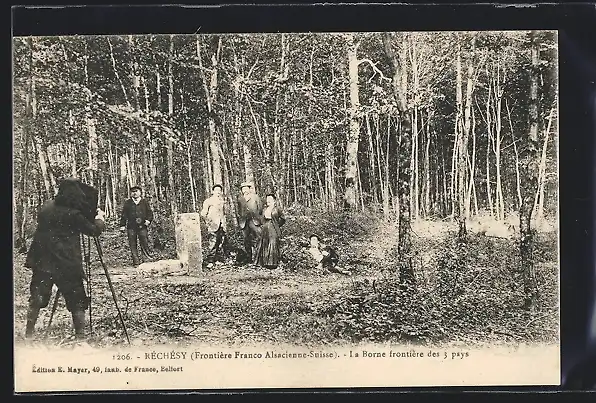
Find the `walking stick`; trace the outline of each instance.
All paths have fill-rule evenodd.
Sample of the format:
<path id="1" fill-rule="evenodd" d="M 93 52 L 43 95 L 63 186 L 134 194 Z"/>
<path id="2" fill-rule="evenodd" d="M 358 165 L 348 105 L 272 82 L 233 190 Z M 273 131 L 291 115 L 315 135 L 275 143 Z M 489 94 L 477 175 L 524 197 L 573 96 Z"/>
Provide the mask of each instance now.
<path id="1" fill-rule="evenodd" d="M 123 317 L 120 310 L 112 283 L 109 273 L 108 269 L 103 260 L 103 254 L 102 250 L 101 245 L 98 238 L 94 237 L 95 244 L 100 262 L 104 270 L 113 298 L 125 335 L 129 344 L 130 344 L 130 341 Z"/>

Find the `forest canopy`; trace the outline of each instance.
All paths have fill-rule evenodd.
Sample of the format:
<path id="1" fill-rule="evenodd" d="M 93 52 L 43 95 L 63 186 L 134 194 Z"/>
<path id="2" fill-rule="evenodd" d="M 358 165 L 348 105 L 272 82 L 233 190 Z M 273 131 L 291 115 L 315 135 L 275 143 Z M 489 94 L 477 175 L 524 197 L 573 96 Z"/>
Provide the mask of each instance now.
<path id="1" fill-rule="evenodd" d="M 530 128 L 531 32 L 511 32 L 451 32 L 299 34 L 151 35 L 43 37 L 14 38 L 14 161 L 16 229 L 22 238 L 30 231 L 29 224 L 42 202 L 53 195 L 60 177 L 77 176 L 99 187 L 102 207 L 111 218 L 119 211 L 130 186 L 138 183 L 166 217 L 172 213 L 197 211 L 214 183 L 222 183 L 230 200 L 243 180 L 252 180 L 262 192 L 275 191 L 283 205 L 296 211 L 305 208 L 333 210 L 345 206 L 376 209 L 391 218 L 398 210 L 400 174 L 407 175 L 411 217 L 458 217 L 458 193 L 463 193 L 465 215 L 487 213 L 502 221 L 508 212 L 518 211 L 521 201 L 519 161 L 528 145 L 525 139 Z M 556 32 L 539 32 L 539 84 L 538 131 L 540 135 L 539 187 L 534 201 L 537 215 L 556 212 L 556 151 L 557 85 Z M 411 128 L 406 153 L 401 133 L 406 116 Z"/>

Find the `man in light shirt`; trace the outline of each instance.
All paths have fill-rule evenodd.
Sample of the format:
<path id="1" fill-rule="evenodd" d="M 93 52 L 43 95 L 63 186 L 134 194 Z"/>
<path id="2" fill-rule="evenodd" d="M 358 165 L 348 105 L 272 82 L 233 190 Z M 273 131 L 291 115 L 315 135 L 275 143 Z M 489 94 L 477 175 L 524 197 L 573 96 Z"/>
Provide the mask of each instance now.
<path id="1" fill-rule="evenodd" d="M 212 195 L 203 202 L 201 213 L 207 227 L 208 247 L 207 256 L 205 260 L 207 264 L 213 264 L 217 259 L 221 258 L 222 247 L 224 243 L 226 233 L 225 200 L 223 196 L 223 190 L 221 185 L 217 184 L 212 187 Z"/>

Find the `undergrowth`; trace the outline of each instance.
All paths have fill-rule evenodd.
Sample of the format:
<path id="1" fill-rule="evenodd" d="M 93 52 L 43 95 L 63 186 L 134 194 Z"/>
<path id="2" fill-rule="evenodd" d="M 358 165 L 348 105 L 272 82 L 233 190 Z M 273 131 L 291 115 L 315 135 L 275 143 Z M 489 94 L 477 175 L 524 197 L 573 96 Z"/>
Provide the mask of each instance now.
<path id="1" fill-rule="evenodd" d="M 468 243 L 458 244 L 452 236 L 447 239 L 439 252 L 436 281 L 418 284 L 414 289 L 401 290 L 398 274 L 373 280 L 365 279 L 358 281 L 341 297 L 323 303 L 317 314 L 334 322 L 332 332 L 334 337 L 354 341 L 408 341 L 416 343 L 451 341 L 466 338 L 546 342 L 556 340 L 558 336 L 556 291 L 558 279 L 556 265 L 537 262 L 537 275 L 540 297 L 537 314 L 523 310 L 523 288 L 517 262 L 517 245 L 512 241 L 494 239 L 481 236 L 471 236 Z M 551 237 L 537 239 L 536 251 L 551 250 L 557 241 Z"/>
<path id="2" fill-rule="evenodd" d="M 393 268 L 398 266 L 398 253 L 387 253 L 383 262 L 366 258 L 366 250 L 373 244 L 380 245 L 376 230 L 381 221 L 374 214 L 366 212 L 352 214 L 310 212 L 306 215 L 288 211 L 282 233 L 283 278 L 276 278 L 265 272 L 245 273 L 243 268 L 225 267 L 221 269 L 223 278 L 206 276 L 199 284 L 161 284 L 137 282 L 133 277 L 117 285 L 119 299 L 131 337 L 160 342 L 187 340 L 209 331 L 227 341 L 262 341 L 289 342 L 298 345 L 369 341 L 373 342 L 404 341 L 421 344 L 465 340 L 554 342 L 558 336 L 558 282 L 556 233 L 537 233 L 534 254 L 539 291 L 538 312 L 530 313 L 522 309 L 523 287 L 519 264 L 519 244 L 514 240 L 471 234 L 467 243 L 457 244 L 454 232 L 440 236 L 413 236 L 417 283 L 415 288 L 404 290 L 398 285 L 399 275 Z M 121 344 L 122 336 L 110 293 L 101 280 L 96 280 L 94 287 L 94 330 L 102 344 Z M 338 250 L 343 265 L 355 274 L 350 278 L 319 273 L 306 250 L 310 234 L 315 234 Z M 125 236 L 113 229 L 101 235 L 106 263 L 110 269 L 120 267 L 130 259 Z M 19 267 L 15 272 L 16 320 L 24 324 L 27 303 L 29 274 Z M 57 316 L 50 337 L 70 332 L 70 317 L 66 313 Z M 166 245 L 160 256 L 173 256 L 173 235 L 167 230 L 162 233 Z M 229 246 L 242 247 L 242 235 L 231 227 L 228 233 Z M 303 284 L 287 292 L 261 293 L 291 281 Z M 152 240 L 158 235 L 150 232 Z"/>

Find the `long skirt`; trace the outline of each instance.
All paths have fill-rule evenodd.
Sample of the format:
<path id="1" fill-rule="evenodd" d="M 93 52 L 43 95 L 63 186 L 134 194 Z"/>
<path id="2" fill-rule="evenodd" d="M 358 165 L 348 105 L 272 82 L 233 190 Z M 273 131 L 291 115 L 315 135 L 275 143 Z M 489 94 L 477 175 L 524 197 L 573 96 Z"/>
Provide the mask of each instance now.
<path id="1" fill-rule="evenodd" d="M 279 232 L 272 220 L 266 220 L 262 227 L 261 239 L 260 239 L 257 256 L 256 263 L 261 266 L 271 268 L 275 268 L 279 265 L 280 257 L 280 241 Z"/>

